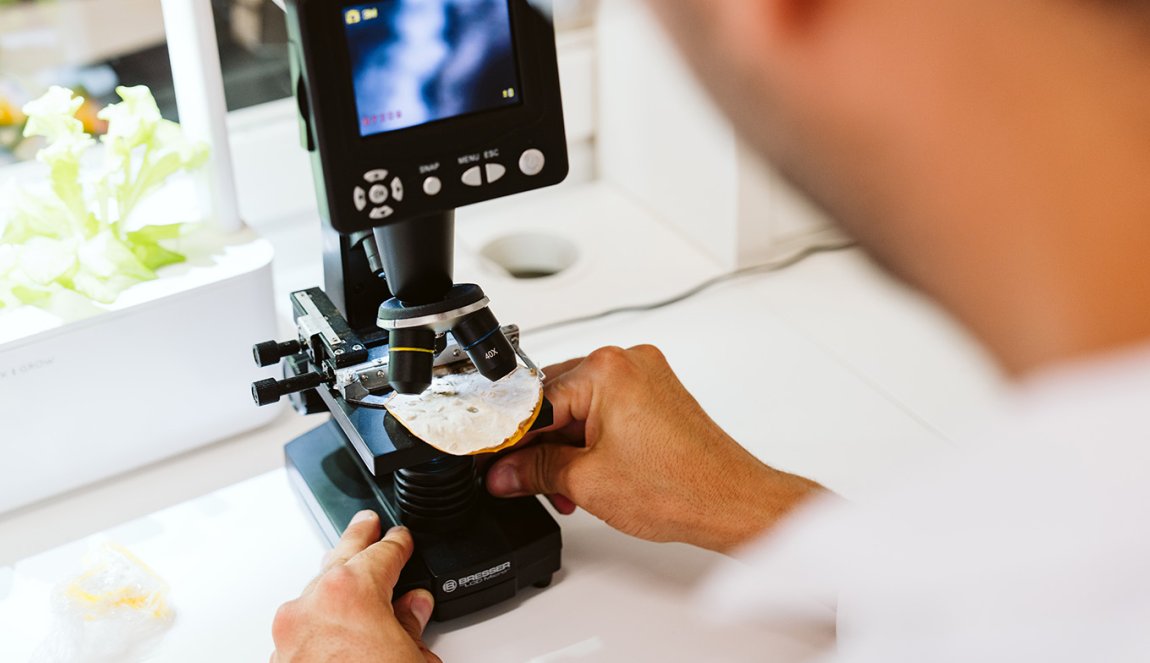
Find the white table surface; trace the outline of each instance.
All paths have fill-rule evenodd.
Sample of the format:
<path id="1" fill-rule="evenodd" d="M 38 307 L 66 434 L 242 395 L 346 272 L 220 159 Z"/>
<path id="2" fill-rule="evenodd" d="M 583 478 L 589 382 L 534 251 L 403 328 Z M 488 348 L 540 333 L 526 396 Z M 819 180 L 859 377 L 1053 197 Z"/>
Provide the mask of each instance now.
<path id="1" fill-rule="evenodd" d="M 731 282 L 674 307 L 528 336 L 524 341 L 535 359 L 545 363 L 584 353 L 600 345 L 654 342 L 662 347 L 680 376 L 717 421 L 766 462 L 811 476 L 852 499 L 864 500 L 883 485 L 883 474 L 903 457 L 958 441 L 963 431 L 990 417 L 1003 385 L 986 360 L 950 322 L 884 278 L 854 251 L 818 256 L 783 272 Z M 178 617 L 155 661 L 264 661 L 271 648 L 269 625 L 276 606 L 297 594 L 315 570 L 324 548 L 304 509 L 292 495 L 282 469 L 282 443 L 323 420 L 286 415 L 270 427 L 0 518 L 0 566 L 0 593 L 0 661 L 24 661 L 46 633 L 50 586 L 75 573 L 89 537 L 114 539 L 140 556 L 170 583 Z M 708 626 L 698 613 L 690 592 L 719 557 L 683 546 L 648 544 L 621 536 L 587 515 L 560 518 L 564 536 L 564 567 L 551 588 L 527 591 L 511 603 L 430 630 L 430 645 L 448 661 L 805 660 L 812 652 L 789 634 Z M 531 316 L 531 308 L 506 295 L 504 318 Z M 310 268 L 279 274 L 281 289 L 311 277 Z M 683 263 L 680 278 L 694 280 L 707 268 Z M 696 341 L 705 332 L 705 349 Z"/>

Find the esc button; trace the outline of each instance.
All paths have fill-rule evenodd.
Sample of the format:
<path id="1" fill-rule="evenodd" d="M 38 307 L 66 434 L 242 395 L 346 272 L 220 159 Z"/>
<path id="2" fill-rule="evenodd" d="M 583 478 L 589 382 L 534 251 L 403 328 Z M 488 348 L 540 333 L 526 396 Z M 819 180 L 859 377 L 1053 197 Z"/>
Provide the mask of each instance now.
<path id="1" fill-rule="evenodd" d="M 506 173 L 506 169 L 503 165 L 496 163 L 490 163 L 485 166 L 488 183 L 492 183 L 501 179 Z"/>

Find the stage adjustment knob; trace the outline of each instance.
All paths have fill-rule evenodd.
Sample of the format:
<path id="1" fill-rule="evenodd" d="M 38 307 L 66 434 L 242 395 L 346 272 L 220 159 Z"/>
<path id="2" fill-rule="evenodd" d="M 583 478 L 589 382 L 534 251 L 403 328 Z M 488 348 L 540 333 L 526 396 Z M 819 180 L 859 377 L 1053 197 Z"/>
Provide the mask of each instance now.
<path id="1" fill-rule="evenodd" d="M 260 367 L 267 367 L 277 364 L 282 358 L 299 353 L 303 349 L 298 340 L 279 342 L 273 340 L 257 344 L 253 346 L 253 356 L 256 364 Z"/>
<path id="2" fill-rule="evenodd" d="M 283 396 L 315 388 L 323 384 L 324 380 L 322 374 L 311 372 L 280 380 L 272 379 L 261 380 L 252 384 L 251 388 L 253 399 L 257 405 L 262 406 L 268 405 L 278 402 Z"/>

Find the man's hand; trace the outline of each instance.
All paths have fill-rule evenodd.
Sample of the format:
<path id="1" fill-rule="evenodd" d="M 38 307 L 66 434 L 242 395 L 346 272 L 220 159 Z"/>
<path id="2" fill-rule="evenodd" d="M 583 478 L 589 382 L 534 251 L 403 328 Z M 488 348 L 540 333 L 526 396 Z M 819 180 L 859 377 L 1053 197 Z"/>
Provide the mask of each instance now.
<path id="1" fill-rule="evenodd" d="M 544 369 L 549 378 L 544 391 L 554 407 L 554 425 L 525 438 L 525 444 L 492 465 L 485 480 L 491 494 L 506 497 L 546 493 L 558 511 L 569 515 L 578 505 L 625 533 L 655 541 L 679 541 L 727 552 L 767 529 L 799 503 L 822 489 L 816 483 L 766 467 L 717 426 L 681 384 L 659 350 L 649 345 L 630 349 L 602 348 L 585 357 Z"/>
<path id="2" fill-rule="evenodd" d="M 307 586 L 301 597 L 283 605 L 274 617 L 273 634 L 276 650 L 271 663 L 328 662 L 440 662 L 422 642 L 422 635 L 433 609 L 433 597 L 424 590 L 411 591 L 392 603 L 394 585 L 413 548 L 412 538 L 406 528 L 394 528 L 380 541 L 380 519 L 374 512 L 365 511 L 356 515 L 335 547 L 326 557 L 321 574 Z"/>

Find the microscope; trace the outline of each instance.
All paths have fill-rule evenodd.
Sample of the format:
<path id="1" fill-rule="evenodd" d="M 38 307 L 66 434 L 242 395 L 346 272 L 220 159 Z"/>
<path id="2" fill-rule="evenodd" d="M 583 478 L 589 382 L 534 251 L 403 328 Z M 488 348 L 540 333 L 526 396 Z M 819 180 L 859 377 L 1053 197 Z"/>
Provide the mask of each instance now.
<path id="1" fill-rule="evenodd" d="M 252 351 L 259 366 L 282 365 L 283 377 L 252 384 L 255 403 L 266 406 L 287 396 L 300 413 L 330 412 L 330 421 L 285 445 L 288 476 L 330 544 L 358 510 L 373 509 L 385 526 L 403 524 L 412 531 L 416 548 L 395 590 L 428 589 L 436 597 L 435 620 L 449 620 L 504 601 L 528 586 L 546 586 L 560 566 L 561 537 L 558 526 L 536 497 L 496 500 L 483 489 L 474 457 L 448 456 L 413 436 L 382 407 L 389 393 L 420 394 L 442 372 L 475 371 L 492 381 L 518 370 L 538 370 L 520 345 L 518 328 L 499 324 L 480 285 L 453 282 L 454 210 L 465 205 L 557 184 L 566 177 L 568 167 L 550 0 L 286 0 L 290 53 L 302 143 L 311 155 L 322 219 L 324 286 L 290 294 L 297 339 L 259 343 Z M 535 427 L 550 424 L 550 406 L 545 402 Z"/>

